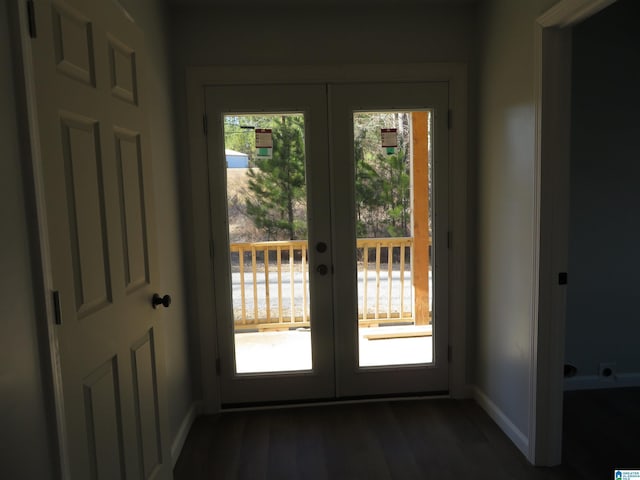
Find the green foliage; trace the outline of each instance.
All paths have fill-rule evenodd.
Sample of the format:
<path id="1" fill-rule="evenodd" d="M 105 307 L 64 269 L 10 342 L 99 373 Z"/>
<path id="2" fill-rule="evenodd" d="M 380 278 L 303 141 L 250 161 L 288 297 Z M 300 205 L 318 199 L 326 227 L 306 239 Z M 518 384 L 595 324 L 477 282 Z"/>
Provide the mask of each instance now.
<path id="1" fill-rule="evenodd" d="M 354 149 L 356 168 L 355 195 L 356 199 L 356 233 L 358 237 L 387 237 L 410 236 L 411 226 L 410 193 L 410 164 L 408 152 L 409 144 L 407 137 L 409 129 L 407 114 L 359 113 L 354 118 L 355 130 Z M 380 128 L 394 127 L 398 128 L 398 146 L 394 154 L 388 155 L 380 148 Z"/>
<path id="2" fill-rule="evenodd" d="M 265 240 L 306 239 L 306 197 L 304 143 L 304 116 L 289 115 L 246 115 L 225 117 L 225 147 L 249 154 L 248 193 L 244 200 L 244 212 L 251 220 L 255 227 L 266 234 Z M 358 237 L 395 237 L 411 235 L 411 215 L 410 114 L 405 112 L 359 112 L 354 115 L 354 128 L 356 232 Z M 272 128 L 274 145 L 272 159 L 257 158 L 255 154 L 255 134 L 253 128 Z M 380 142 L 380 128 L 398 128 L 398 146 L 393 154 L 387 155 Z"/>
<path id="3" fill-rule="evenodd" d="M 284 115 L 280 117 L 273 117 L 269 125 L 260 127 L 271 128 L 273 137 L 273 154 L 271 158 L 257 158 L 252 161 L 254 166 L 246 172 L 249 178 L 248 185 L 251 194 L 246 200 L 246 213 L 253 221 L 256 227 L 264 231 L 267 236 L 266 240 L 287 239 L 292 240 L 306 237 L 306 192 L 303 133 L 304 129 L 302 116 Z"/>
<path id="4" fill-rule="evenodd" d="M 397 148 L 395 155 L 376 154 L 372 159 L 366 160 L 364 156 L 356 154 L 356 215 L 357 221 L 356 230 L 358 237 L 397 237 L 410 235 L 410 173 L 406 149 Z"/>

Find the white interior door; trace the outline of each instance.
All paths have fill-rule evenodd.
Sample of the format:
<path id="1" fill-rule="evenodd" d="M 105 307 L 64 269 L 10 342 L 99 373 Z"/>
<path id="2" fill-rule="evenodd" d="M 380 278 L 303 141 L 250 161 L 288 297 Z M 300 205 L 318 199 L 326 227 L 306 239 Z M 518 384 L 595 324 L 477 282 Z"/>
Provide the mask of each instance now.
<path id="1" fill-rule="evenodd" d="M 205 96 L 208 125 L 208 155 L 213 226 L 215 291 L 222 405 L 441 392 L 448 392 L 448 242 L 448 85 L 444 83 L 381 84 L 225 86 L 207 87 Z M 281 183 L 295 183 L 295 179 L 284 180 L 283 171 L 294 170 L 305 178 L 305 194 L 289 207 L 289 214 L 298 212 L 307 229 L 283 228 L 288 212 L 272 204 L 285 202 Z M 295 141 L 304 143 L 304 160 L 294 153 Z M 382 139 L 389 134 L 396 140 L 387 146 Z M 296 136 L 287 123 L 298 125 Z M 362 191 L 369 182 L 369 193 Z"/>
<path id="2" fill-rule="evenodd" d="M 59 324 L 56 329 L 63 390 L 65 445 L 72 479 L 116 478 L 168 479 L 171 474 L 163 380 L 162 329 L 151 303 L 156 278 L 150 153 L 142 66 L 145 61 L 141 32 L 112 1 L 44 0 L 35 4 L 37 36 L 32 43 L 33 47 L 40 154 L 42 161 L 52 279 Z"/>

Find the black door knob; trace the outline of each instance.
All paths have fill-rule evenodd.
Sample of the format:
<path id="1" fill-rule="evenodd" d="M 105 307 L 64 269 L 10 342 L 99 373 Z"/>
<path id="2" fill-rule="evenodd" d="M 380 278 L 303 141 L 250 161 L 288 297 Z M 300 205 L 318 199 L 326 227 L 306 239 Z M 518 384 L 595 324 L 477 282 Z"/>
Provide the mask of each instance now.
<path id="1" fill-rule="evenodd" d="M 154 309 L 158 306 L 161 305 L 165 307 L 166 308 L 170 306 L 171 302 L 171 297 L 168 295 L 161 296 L 157 293 L 154 293 L 154 294 L 152 298 L 152 305 Z"/>
<path id="2" fill-rule="evenodd" d="M 321 264 L 317 266 L 316 271 L 321 275 L 325 275 L 328 273 L 328 269 L 327 265 Z"/>
<path id="3" fill-rule="evenodd" d="M 321 241 L 316 244 L 316 250 L 320 253 L 324 253 L 327 249 L 327 245 L 326 243 Z"/>

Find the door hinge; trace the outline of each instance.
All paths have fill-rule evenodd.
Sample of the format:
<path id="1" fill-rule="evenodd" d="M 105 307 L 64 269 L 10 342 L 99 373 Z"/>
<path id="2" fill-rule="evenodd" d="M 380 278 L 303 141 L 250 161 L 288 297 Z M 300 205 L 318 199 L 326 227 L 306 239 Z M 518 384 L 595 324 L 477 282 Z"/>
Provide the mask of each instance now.
<path id="1" fill-rule="evenodd" d="M 450 344 L 448 347 L 447 354 L 448 362 L 451 363 L 453 358 L 452 350 L 452 346 Z"/>
<path id="2" fill-rule="evenodd" d="M 453 232 L 449 231 L 447 233 L 447 248 L 450 249 L 452 248 L 452 233 Z"/>
<path id="3" fill-rule="evenodd" d="M 220 357 L 216 357 L 215 366 L 216 370 L 216 374 L 219 376 L 221 372 L 221 364 Z"/>
<path id="4" fill-rule="evenodd" d="M 203 131 L 206 136 L 208 133 L 208 118 L 206 114 L 204 114 L 203 117 Z"/>
<path id="5" fill-rule="evenodd" d="M 568 273 L 566 272 L 559 272 L 558 277 L 558 284 L 561 285 L 567 285 L 568 283 Z"/>
<path id="6" fill-rule="evenodd" d="M 210 250 L 210 257 L 213 258 L 214 258 L 214 244 L 213 239 L 210 239 L 210 246 L 209 244 Z"/>
<path id="7" fill-rule="evenodd" d="M 28 22 L 29 34 L 32 39 L 34 39 L 37 37 L 37 33 L 35 13 L 35 8 L 33 0 L 27 0 L 27 10 Z"/>
<path id="8" fill-rule="evenodd" d="M 450 108 L 448 111 L 448 120 L 447 118 L 448 129 L 452 129 L 453 125 L 453 116 L 452 111 Z"/>
<path id="9" fill-rule="evenodd" d="M 55 324 L 58 325 L 62 325 L 62 320 L 60 302 L 60 298 L 59 291 L 56 290 L 52 292 L 53 301 L 54 315 Z"/>

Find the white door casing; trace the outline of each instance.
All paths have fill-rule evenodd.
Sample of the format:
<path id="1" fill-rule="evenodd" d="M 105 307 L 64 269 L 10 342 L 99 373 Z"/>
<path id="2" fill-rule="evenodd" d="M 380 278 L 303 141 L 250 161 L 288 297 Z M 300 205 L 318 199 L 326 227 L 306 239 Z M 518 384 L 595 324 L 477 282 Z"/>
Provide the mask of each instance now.
<path id="1" fill-rule="evenodd" d="M 536 215 L 534 219 L 534 272 L 532 298 L 533 312 L 531 326 L 532 335 L 531 396 L 529 410 L 529 447 L 527 453 L 527 459 L 537 466 L 553 466 L 561 463 L 562 453 L 563 377 L 566 304 L 566 287 L 558 283 L 558 273 L 568 269 L 568 243 L 570 130 L 571 31 L 572 27 L 597 14 L 617 0 L 561 0 L 536 19 L 534 27 L 534 68 L 536 127 L 535 150 L 535 189 Z"/>
<path id="2" fill-rule="evenodd" d="M 467 383 L 467 340 L 466 327 L 470 286 L 467 265 L 469 256 L 468 217 L 470 198 L 468 192 L 468 93 L 467 66 L 462 63 L 414 63 L 410 64 L 363 64 L 276 66 L 272 65 L 250 66 L 210 66 L 188 67 L 186 72 L 188 148 L 184 147 L 184 153 L 189 165 L 189 191 L 185 199 L 194 221 L 188 227 L 191 237 L 188 260 L 197 279 L 192 297 L 198 340 L 198 358 L 201 366 L 202 404 L 204 412 L 217 413 L 221 408 L 220 385 L 216 371 L 217 343 L 220 337 L 217 327 L 215 305 L 221 298 L 213 281 L 210 247 L 211 232 L 216 226 L 211 224 L 210 205 L 210 174 L 207 154 L 209 139 L 203 121 L 207 113 L 205 94 L 208 87 L 230 85 L 255 85 L 258 78 L 262 85 L 305 84 L 344 84 L 374 82 L 446 82 L 449 87 L 449 206 L 450 210 L 449 263 L 450 280 L 449 319 L 449 353 L 451 360 L 449 371 L 449 394 L 456 398 L 470 397 L 472 391 Z"/>
<path id="3" fill-rule="evenodd" d="M 113 2 L 102 0 L 96 2 L 45 0 L 34 3 L 37 36 L 32 41 L 38 135 L 43 177 L 52 287 L 57 292 L 58 322 L 56 329 L 64 411 L 63 449 L 70 478 L 140 478 L 165 479 L 170 477 L 167 419 L 163 380 L 162 330 L 150 304 L 156 272 L 149 135 L 144 106 L 145 98 L 143 67 L 145 61 L 142 32 Z"/>

